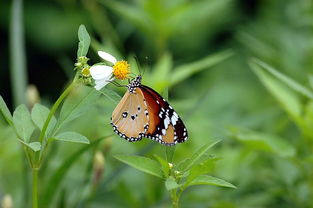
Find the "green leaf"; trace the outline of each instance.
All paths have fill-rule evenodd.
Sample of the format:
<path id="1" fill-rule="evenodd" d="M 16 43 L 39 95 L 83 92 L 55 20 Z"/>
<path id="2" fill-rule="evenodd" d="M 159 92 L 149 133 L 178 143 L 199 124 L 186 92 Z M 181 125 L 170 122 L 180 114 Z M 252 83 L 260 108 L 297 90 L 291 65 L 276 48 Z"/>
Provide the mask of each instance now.
<path id="1" fill-rule="evenodd" d="M 90 143 L 88 139 L 84 136 L 78 133 L 74 132 L 63 132 L 53 137 L 53 139 L 61 141 L 69 142 L 80 143 L 88 144 Z"/>
<path id="2" fill-rule="evenodd" d="M 57 126 L 54 133 L 55 133 L 65 124 L 73 120 L 82 115 L 82 114 L 87 112 L 91 105 L 95 104 L 98 99 L 100 95 L 100 93 L 93 88 L 83 86 L 79 86 L 68 96 L 63 105 L 61 109 L 60 114 L 58 121 Z"/>
<path id="3" fill-rule="evenodd" d="M 154 155 L 154 156 L 158 161 L 160 164 L 162 168 L 162 172 L 163 171 L 165 177 L 168 177 L 169 175 L 170 170 L 169 163 L 162 158 L 156 155 Z"/>
<path id="4" fill-rule="evenodd" d="M 298 83 L 294 80 L 283 74 L 267 64 L 258 59 L 253 59 L 252 61 L 265 69 L 273 75 L 278 79 L 285 83 L 287 85 L 292 89 L 311 99 L 313 99 L 313 92 L 304 86 Z"/>
<path id="5" fill-rule="evenodd" d="M 19 140 L 20 142 L 29 148 L 33 151 L 36 152 L 41 150 L 41 146 L 40 142 L 35 142 L 27 143 L 22 140 Z"/>
<path id="6" fill-rule="evenodd" d="M 285 109 L 287 113 L 299 123 L 301 123 L 301 117 L 302 105 L 297 95 L 292 91 L 285 86 L 279 81 L 271 76 L 267 73 L 258 65 L 254 62 L 250 62 L 250 66 L 265 86 L 270 92 L 279 102 L 284 109 Z"/>
<path id="7" fill-rule="evenodd" d="M 13 126 L 13 118 L 10 111 L 9 110 L 6 104 L 1 95 L 0 96 L 0 111 L 4 117 L 6 121 L 7 121 L 9 125 Z"/>
<path id="8" fill-rule="evenodd" d="M 90 37 L 84 25 L 80 25 L 79 27 L 78 34 L 79 42 L 78 46 L 77 57 L 86 56 L 88 52 L 90 44 Z"/>
<path id="9" fill-rule="evenodd" d="M 82 154 L 86 152 L 92 148 L 105 138 L 107 138 L 108 137 L 104 137 L 93 142 L 89 145 L 83 147 L 64 160 L 63 161 L 62 165 L 54 172 L 53 172 L 51 177 L 46 184 L 48 185 L 43 189 L 42 190 L 44 191 L 42 196 L 41 198 L 40 205 L 42 205 L 38 207 L 49 207 L 51 203 L 51 202 L 56 195 L 59 187 L 61 183 L 65 178 L 66 175 L 74 163 L 79 159 Z"/>
<path id="10" fill-rule="evenodd" d="M 116 92 L 105 87 L 103 88 L 99 91 L 99 92 L 112 101 L 117 104 L 121 100 L 121 96 L 116 93 Z"/>
<path id="11" fill-rule="evenodd" d="M 211 176 L 205 175 L 201 175 L 203 176 L 199 176 L 196 178 L 189 184 L 190 186 L 195 185 L 210 185 L 224 187 L 232 188 L 236 188 L 237 187 L 228 182 L 218 178 Z"/>
<path id="12" fill-rule="evenodd" d="M 179 170 L 184 172 L 184 171 L 188 170 L 193 166 L 197 164 L 201 161 L 201 159 L 205 154 L 208 150 L 209 149 L 219 142 L 221 141 L 219 140 L 212 143 L 208 143 L 204 145 L 195 152 L 192 156 L 192 157 L 185 160 L 180 163 L 178 167 L 179 167 Z"/>
<path id="13" fill-rule="evenodd" d="M 274 135 L 270 134 L 256 132 L 247 130 L 243 130 L 236 128 L 232 128 L 231 130 L 234 137 L 245 144 L 249 146 L 249 148 L 270 152 L 277 154 L 282 157 L 291 157 L 295 155 L 296 151 L 294 147 L 286 141 L 286 140 Z"/>
<path id="14" fill-rule="evenodd" d="M 191 168 L 189 174 L 187 178 L 184 186 L 188 186 L 195 178 L 201 175 L 203 175 L 212 172 L 215 166 L 215 162 L 217 161 L 217 158 L 213 157 L 211 157 L 206 160 L 205 161 L 195 165 Z"/>
<path id="15" fill-rule="evenodd" d="M 166 188 L 168 191 L 179 188 L 181 186 L 175 181 L 174 177 L 170 176 L 170 177 L 166 179 L 165 184 Z"/>
<path id="16" fill-rule="evenodd" d="M 122 162 L 123 162 L 139 170 L 144 172 L 158 177 L 163 178 L 163 174 L 160 166 L 157 162 L 149 158 L 141 156 L 123 155 L 115 155 L 114 157 Z"/>
<path id="17" fill-rule="evenodd" d="M 31 119 L 30 113 L 29 112 L 27 108 L 24 104 L 22 104 L 17 107 L 13 114 L 13 122 L 17 132 L 18 136 L 23 139 L 27 144 L 29 140 L 35 128 L 35 127 Z"/>
<path id="18" fill-rule="evenodd" d="M 226 51 L 212 55 L 210 55 L 203 59 L 195 62 L 193 63 L 186 64 L 178 67 L 173 70 L 170 83 L 171 86 L 176 84 L 186 79 L 196 73 L 213 66 L 225 60 L 233 55 L 233 52 L 229 51 Z"/>
<path id="19" fill-rule="evenodd" d="M 50 110 L 46 107 L 42 105 L 37 103 L 33 108 L 31 112 L 31 117 L 36 126 L 37 126 L 41 131 L 47 118 L 50 112 Z M 51 119 L 46 132 L 47 136 L 49 134 L 56 124 L 57 122 L 56 118 L 53 116 Z"/>

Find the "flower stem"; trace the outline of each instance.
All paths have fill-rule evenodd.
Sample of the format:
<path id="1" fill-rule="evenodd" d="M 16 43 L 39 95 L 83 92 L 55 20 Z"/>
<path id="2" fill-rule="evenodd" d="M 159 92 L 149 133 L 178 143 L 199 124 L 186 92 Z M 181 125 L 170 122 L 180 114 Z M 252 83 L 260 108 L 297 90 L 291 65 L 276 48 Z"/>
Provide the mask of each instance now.
<path id="1" fill-rule="evenodd" d="M 52 117 L 55 113 L 57 109 L 66 96 L 68 95 L 74 86 L 75 84 L 75 79 L 66 89 L 60 96 L 54 104 L 48 115 L 48 116 L 45 122 L 42 130 L 40 134 L 39 139 L 40 143 L 42 143 L 48 126 Z"/>
<path id="2" fill-rule="evenodd" d="M 32 185 L 32 208 L 38 208 L 38 170 L 37 168 L 33 168 L 32 171 L 32 180 L 33 178 Z"/>

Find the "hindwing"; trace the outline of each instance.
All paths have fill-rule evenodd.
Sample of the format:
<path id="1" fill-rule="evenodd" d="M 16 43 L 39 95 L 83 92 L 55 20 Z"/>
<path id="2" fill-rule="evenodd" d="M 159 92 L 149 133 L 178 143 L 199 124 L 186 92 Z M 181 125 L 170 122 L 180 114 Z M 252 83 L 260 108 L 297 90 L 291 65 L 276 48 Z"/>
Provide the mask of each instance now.
<path id="1" fill-rule="evenodd" d="M 144 85 L 140 85 L 139 87 L 142 91 L 144 98 L 145 98 L 149 114 L 149 127 L 146 133 L 145 132 L 145 137 L 155 140 L 162 144 L 169 145 L 174 145 L 177 143 L 181 143 L 187 140 L 188 134 L 186 127 L 181 119 L 175 111 L 169 104 L 165 99 L 163 99 L 161 95 L 149 87 Z"/>
<path id="2" fill-rule="evenodd" d="M 147 110 L 147 106 L 144 100 L 144 97 L 140 89 L 136 88 L 131 94 L 128 89 L 119 103 L 116 107 L 112 114 L 111 123 L 115 132 L 120 136 L 125 139 L 131 142 L 141 140 L 147 131 L 149 124 L 149 115 Z"/>

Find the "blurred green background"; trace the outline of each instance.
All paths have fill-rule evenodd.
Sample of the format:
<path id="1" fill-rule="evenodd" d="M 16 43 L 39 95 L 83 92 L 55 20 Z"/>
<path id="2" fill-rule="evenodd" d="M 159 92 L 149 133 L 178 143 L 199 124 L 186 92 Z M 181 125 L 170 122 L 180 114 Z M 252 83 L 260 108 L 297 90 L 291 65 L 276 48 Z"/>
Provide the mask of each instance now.
<path id="1" fill-rule="evenodd" d="M 28 85 L 35 85 L 40 95 L 35 101 L 51 106 L 74 75 L 73 66 L 76 60 L 77 31 L 80 24 L 84 24 L 93 39 L 88 55 L 91 64 L 100 61 L 95 51 L 103 50 L 129 60 L 136 58 L 145 71 L 144 83 L 161 92 L 169 88 L 169 100 L 183 119 L 189 131 L 190 139 L 184 144 L 177 144 L 174 161 L 179 161 L 190 155 L 200 146 L 208 142 L 223 139 L 210 153 L 220 158 L 212 174 L 233 183 L 238 189 L 219 188 L 208 186 L 193 186 L 183 193 L 180 203 L 181 207 L 246 208 L 251 207 L 313 207 L 313 97 L 311 97 L 313 84 L 313 0 L 197 0 L 123 0 L 51 0 L 47 1 L 29 0 L 24 2 L 23 17 L 27 76 L 17 76 L 26 82 L 31 92 L 35 90 Z M 52 174 L 72 156 L 69 168 L 49 203 L 49 207 L 170 207 L 170 201 L 163 181 L 126 166 L 112 157 L 115 153 L 148 155 L 164 155 L 164 147 L 147 140 L 136 143 L 129 143 L 112 134 L 112 130 L 109 123 L 110 115 L 116 104 L 102 96 L 84 115 L 67 125 L 65 129 L 74 129 L 93 141 L 104 136 L 112 135 L 78 156 L 73 155 L 85 145 L 54 142 L 40 174 L 39 190 L 41 201 L 49 191 L 49 187 L 54 186 Z M 21 146 L 15 138 L 12 130 L 0 115 L 0 199 L 11 197 L 14 207 L 30 207 L 30 174 Z M 17 83 L 13 81 L 10 60 L 19 59 L 15 52 L 10 54 L 10 41 L 15 34 L 10 33 L 12 1 L 0 1 L 0 93 L 12 111 L 16 103 L 13 88 Z M 264 62 L 307 88 L 311 94 L 307 95 L 289 82 L 269 71 Z M 169 77 L 178 71 L 185 71 L 176 80 Z M 33 102 L 28 95 L 23 101 L 31 108 Z M 122 95 L 123 90 L 109 86 Z M 252 61 L 253 56 L 263 61 Z"/>

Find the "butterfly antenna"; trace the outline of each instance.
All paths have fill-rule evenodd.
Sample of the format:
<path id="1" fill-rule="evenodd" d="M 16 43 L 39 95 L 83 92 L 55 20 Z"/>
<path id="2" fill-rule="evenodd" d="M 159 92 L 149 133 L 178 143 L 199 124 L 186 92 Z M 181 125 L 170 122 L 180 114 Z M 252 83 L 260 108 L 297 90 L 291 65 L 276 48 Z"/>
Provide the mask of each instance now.
<path id="1" fill-rule="evenodd" d="M 142 76 L 143 76 L 144 73 L 142 73 L 142 68 L 140 64 L 139 60 L 137 56 L 134 56 L 135 61 L 136 59 L 137 68 L 138 66 L 139 75 Z"/>

